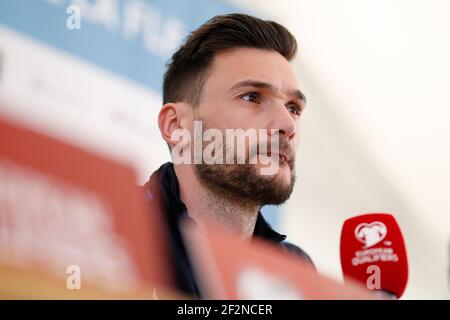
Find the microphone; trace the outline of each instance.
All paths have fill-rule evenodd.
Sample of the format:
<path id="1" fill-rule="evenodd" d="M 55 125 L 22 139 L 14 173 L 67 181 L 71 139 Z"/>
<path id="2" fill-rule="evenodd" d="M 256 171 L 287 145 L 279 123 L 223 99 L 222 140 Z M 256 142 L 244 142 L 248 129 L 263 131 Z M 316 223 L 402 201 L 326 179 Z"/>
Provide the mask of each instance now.
<path id="1" fill-rule="evenodd" d="M 370 290 L 377 290 L 394 299 L 399 299 L 404 292 L 408 278 L 408 267 L 407 258 L 404 240 L 399 227 L 393 215 L 385 213 L 371 213 L 361 215 L 347 219 L 343 225 L 341 236 L 340 250 L 341 264 L 345 281 L 356 281 L 360 282 Z"/>

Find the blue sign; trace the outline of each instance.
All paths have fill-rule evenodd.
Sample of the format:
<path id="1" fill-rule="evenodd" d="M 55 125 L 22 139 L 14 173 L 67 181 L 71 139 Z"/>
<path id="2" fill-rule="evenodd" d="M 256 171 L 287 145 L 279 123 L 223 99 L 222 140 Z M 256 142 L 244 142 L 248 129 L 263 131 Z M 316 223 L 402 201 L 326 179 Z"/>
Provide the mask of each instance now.
<path id="1" fill-rule="evenodd" d="M 237 10 L 220 1 L 208 0 L 173 0 L 169 1 L 159 0 L 41 0 L 0 0 L 0 24 L 64 51 L 137 82 L 156 91 L 161 92 L 163 74 L 165 70 L 165 64 L 182 41 L 190 32 L 215 15 L 229 13 Z M 71 28 L 71 24 L 78 13 L 81 18 L 79 28 Z"/>

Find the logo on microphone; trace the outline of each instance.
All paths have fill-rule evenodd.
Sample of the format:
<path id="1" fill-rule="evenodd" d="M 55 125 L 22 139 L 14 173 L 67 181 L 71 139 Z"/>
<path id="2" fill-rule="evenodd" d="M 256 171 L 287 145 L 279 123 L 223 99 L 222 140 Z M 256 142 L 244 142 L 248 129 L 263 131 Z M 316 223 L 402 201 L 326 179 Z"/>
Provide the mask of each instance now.
<path id="1" fill-rule="evenodd" d="M 387 229 L 386 225 L 378 221 L 370 223 L 362 223 L 358 225 L 355 229 L 355 235 L 356 239 L 364 244 L 363 248 L 368 248 L 373 246 L 381 242 L 385 238 L 387 233 Z"/>

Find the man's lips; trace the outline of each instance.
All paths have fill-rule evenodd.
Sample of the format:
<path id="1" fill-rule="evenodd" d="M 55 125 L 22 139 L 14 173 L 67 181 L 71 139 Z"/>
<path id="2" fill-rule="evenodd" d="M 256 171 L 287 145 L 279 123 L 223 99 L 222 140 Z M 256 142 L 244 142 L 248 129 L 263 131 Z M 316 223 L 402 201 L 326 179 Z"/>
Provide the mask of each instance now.
<path id="1" fill-rule="evenodd" d="M 289 162 L 290 160 L 288 156 L 284 153 L 272 153 L 268 152 L 268 153 L 262 155 L 265 155 L 269 157 L 275 156 L 274 157 L 278 156 L 280 161 L 282 161 Z"/>

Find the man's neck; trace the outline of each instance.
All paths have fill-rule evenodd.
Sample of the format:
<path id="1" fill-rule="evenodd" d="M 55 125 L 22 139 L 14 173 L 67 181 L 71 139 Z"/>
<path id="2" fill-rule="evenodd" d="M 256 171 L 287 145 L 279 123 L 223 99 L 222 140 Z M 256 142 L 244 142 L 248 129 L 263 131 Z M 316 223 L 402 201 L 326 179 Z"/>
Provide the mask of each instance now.
<path id="1" fill-rule="evenodd" d="M 195 220 L 202 228 L 202 220 L 208 219 L 220 224 L 237 234 L 243 240 L 247 240 L 251 238 L 253 234 L 259 210 L 259 206 L 251 204 L 246 204 L 220 195 L 210 190 L 200 183 L 191 165 L 174 165 L 174 169 L 179 183 L 180 191 L 180 199 L 186 205 L 189 216 Z"/>

